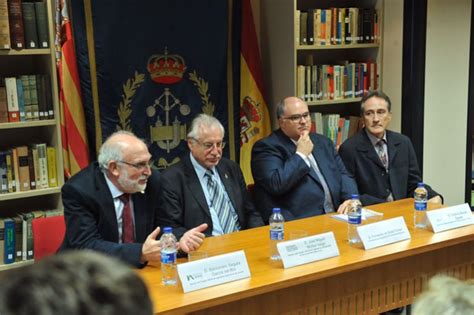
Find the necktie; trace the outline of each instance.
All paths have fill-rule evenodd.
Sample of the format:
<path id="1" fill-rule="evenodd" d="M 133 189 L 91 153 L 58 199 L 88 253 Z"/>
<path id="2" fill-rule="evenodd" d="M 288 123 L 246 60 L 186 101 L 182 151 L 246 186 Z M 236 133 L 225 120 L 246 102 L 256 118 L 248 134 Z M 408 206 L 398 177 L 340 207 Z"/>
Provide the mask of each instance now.
<path id="1" fill-rule="evenodd" d="M 380 140 L 376 143 L 375 147 L 378 155 L 385 169 L 388 170 L 388 159 L 384 149 L 384 140 Z"/>
<path id="2" fill-rule="evenodd" d="M 325 213 L 329 213 L 335 211 L 330 191 L 328 186 L 323 175 L 320 170 L 313 156 L 311 154 L 310 157 L 308 157 L 311 167 L 316 174 L 320 181 L 321 185 L 322 185 L 325 197 L 324 202 L 324 207 Z"/>
<path id="3" fill-rule="evenodd" d="M 130 195 L 126 193 L 125 193 L 118 197 L 122 202 L 124 206 L 123 208 L 122 217 L 122 242 L 125 243 L 132 243 L 135 241 L 134 234 L 134 226 L 130 204 Z"/>
<path id="4" fill-rule="evenodd" d="M 224 190 L 215 180 L 211 171 L 207 171 L 205 175 L 207 178 L 207 188 L 209 193 L 211 205 L 217 213 L 219 219 L 224 233 L 230 233 L 239 230 L 240 226 L 237 219 L 237 214 L 231 209 L 230 200 L 227 200 Z"/>

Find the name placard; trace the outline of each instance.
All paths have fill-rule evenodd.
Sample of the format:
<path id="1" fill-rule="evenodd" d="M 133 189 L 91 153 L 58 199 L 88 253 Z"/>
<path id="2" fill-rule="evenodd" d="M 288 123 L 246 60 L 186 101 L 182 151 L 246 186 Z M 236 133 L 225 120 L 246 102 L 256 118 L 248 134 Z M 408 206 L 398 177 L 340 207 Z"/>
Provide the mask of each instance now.
<path id="1" fill-rule="evenodd" d="M 250 273 L 244 250 L 234 252 L 177 265 L 178 274 L 182 284 L 184 293 L 193 291 L 233 281 L 250 277 Z"/>
<path id="2" fill-rule="evenodd" d="M 339 255 L 339 251 L 337 245 L 333 232 L 325 233 L 293 240 L 278 243 L 277 247 L 283 262 L 284 268 L 288 268 L 304 264 L 315 261 L 337 256 Z"/>
<path id="3" fill-rule="evenodd" d="M 401 241 L 406 240 L 412 238 L 409 232 L 403 217 L 402 216 L 391 219 L 385 220 L 378 222 L 366 225 L 359 226 L 357 229 L 360 237 L 366 250 Z"/>
<path id="4" fill-rule="evenodd" d="M 460 227 L 474 224 L 474 217 L 468 204 L 466 202 L 465 204 L 453 206 L 437 210 L 427 211 L 426 214 L 431 224 L 434 233 L 456 228 Z"/>

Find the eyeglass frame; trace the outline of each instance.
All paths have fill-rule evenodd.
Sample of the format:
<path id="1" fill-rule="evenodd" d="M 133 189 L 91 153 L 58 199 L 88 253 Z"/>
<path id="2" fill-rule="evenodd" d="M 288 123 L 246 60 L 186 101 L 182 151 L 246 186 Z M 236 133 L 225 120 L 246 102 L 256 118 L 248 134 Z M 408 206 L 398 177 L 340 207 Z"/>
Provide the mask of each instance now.
<path id="1" fill-rule="evenodd" d="M 226 144 L 226 142 L 224 141 L 222 141 L 214 143 L 204 143 L 195 138 L 189 138 L 191 139 L 202 147 L 203 147 L 205 151 L 211 151 L 214 147 L 220 150 L 222 150 L 225 148 Z"/>
<path id="2" fill-rule="evenodd" d="M 148 162 L 131 163 L 126 161 L 120 160 L 117 161 L 117 163 L 121 163 L 132 167 L 140 171 L 149 168 L 151 168 L 153 164 L 151 160 L 147 161 Z"/>
<path id="3" fill-rule="evenodd" d="M 294 123 L 297 123 L 300 122 L 303 117 L 306 121 L 311 120 L 311 113 L 308 111 L 302 114 L 297 114 L 285 117 L 281 117 L 282 119 L 286 119 L 289 120 Z"/>

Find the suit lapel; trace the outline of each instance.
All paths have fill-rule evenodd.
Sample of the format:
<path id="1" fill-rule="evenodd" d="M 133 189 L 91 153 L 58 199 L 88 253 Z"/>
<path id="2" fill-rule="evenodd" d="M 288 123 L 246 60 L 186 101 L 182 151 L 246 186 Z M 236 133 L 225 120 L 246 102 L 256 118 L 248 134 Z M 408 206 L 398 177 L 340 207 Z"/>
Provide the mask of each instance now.
<path id="1" fill-rule="evenodd" d="M 103 213 L 106 218 L 107 222 L 111 222 L 112 226 L 111 225 L 111 230 L 114 236 L 118 243 L 118 227 L 117 218 L 115 210 L 114 201 L 109 188 L 108 187 L 106 181 L 104 177 L 105 175 L 100 171 L 97 166 L 95 173 L 95 188 L 97 192 L 96 195 L 99 199 L 99 204 L 101 205 Z"/>
<path id="2" fill-rule="evenodd" d="M 148 211 L 146 204 L 146 199 L 145 195 L 139 192 L 132 195 L 135 224 L 136 241 L 141 240 L 145 240 L 148 235 L 145 235 L 146 229 L 142 228 L 137 229 L 136 227 L 147 227 L 146 217 L 146 211 Z"/>
<path id="3" fill-rule="evenodd" d="M 357 144 L 357 150 L 364 153 L 363 156 L 367 156 L 370 160 L 380 168 L 385 169 L 378 155 L 375 150 L 375 149 L 367 135 L 365 129 L 363 129 L 359 131 L 359 140 Z"/>
<path id="4" fill-rule="evenodd" d="M 389 131 L 387 131 L 387 145 L 388 149 L 389 165 L 389 169 L 391 164 L 392 166 L 398 151 L 398 147 L 400 143 L 398 140 L 394 139 Z"/>
<path id="5" fill-rule="evenodd" d="M 188 189 L 192 192 L 193 197 L 205 213 L 211 218 L 211 216 L 203 190 L 203 189 L 192 164 L 189 155 L 185 155 L 187 156 L 183 159 L 185 176 L 186 176 Z"/>

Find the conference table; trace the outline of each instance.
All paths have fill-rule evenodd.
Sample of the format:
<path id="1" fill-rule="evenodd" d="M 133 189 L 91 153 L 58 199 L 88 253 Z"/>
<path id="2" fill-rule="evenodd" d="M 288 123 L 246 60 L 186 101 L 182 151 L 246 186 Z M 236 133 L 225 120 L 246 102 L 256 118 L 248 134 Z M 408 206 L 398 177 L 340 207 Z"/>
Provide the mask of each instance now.
<path id="1" fill-rule="evenodd" d="M 217 237 L 206 238 L 201 248 L 211 256 L 237 251 L 244 250 L 252 277 L 183 294 L 182 286 L 162 286 L 161 281 L 161 272 L 159 266 L 148 266 L 138 272 L 148 287 L 156 314 L 316 314 L 375 314 L 409 304 L 427 287 L 428 281 L 435 274 L 442 273 L 462 279 L 474 279 L 474 225 L 468 226 L 437 233 L 413 228 L 413 198 L 393 202 L 370 206 L 366 208 L 383 213 L 383 220 L 403 216 L 411 236 L 411 239 L 367 250 L 362 247 L 351 247 L 347 241 L 347 223 L 332 218 L 330 214 L 293 221 L 285 223 L 285 237 L 295 230 L 305 230 L 310 235 L 333 231 L 340 252 L 339 256 L 285 269 L 280 261 L 274 262 L 269 259 L 269 227 L 267 226 L 237 232 Z M 440 206 L 429 205 L 429 211 Z"/>

